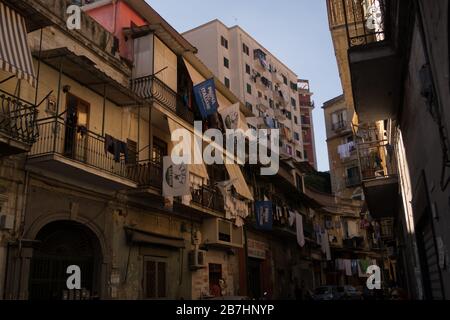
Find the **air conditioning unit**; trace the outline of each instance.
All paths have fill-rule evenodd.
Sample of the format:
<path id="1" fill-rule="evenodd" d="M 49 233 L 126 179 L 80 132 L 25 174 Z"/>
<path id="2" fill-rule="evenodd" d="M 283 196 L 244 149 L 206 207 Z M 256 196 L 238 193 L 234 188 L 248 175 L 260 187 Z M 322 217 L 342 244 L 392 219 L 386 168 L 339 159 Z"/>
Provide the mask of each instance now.
<path id="1" fill-rule="evenodd" d="M 189 252 L 189 266 L 191 270 L 196 270 L 204 268 L 206 268 L 206 251 L 196 249 Z"/>
<path id="2" fill-rule="evenodd" d="M 12 230 L 14 227 L 14 215 L 0 214 L 0 230 Z"/>
<path id="3" fill-rule="evenodd" d="M 202 232 L 204 239 L 203 243 L 207 245 L 214 245 L 228 247 L 243 248 L 243 227 L 237 227 L 230 221 L 223 219 L 217 218 L 213 218 L 204 220 L 203 225 L 203 232 Z"/>

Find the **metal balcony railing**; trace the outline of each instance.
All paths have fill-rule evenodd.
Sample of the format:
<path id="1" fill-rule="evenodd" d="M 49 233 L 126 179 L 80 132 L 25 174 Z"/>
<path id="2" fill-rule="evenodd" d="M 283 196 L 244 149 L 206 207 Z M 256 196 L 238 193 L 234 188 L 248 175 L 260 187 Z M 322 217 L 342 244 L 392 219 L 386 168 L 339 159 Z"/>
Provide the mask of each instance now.
<path id="1" fill-rule="evenodd" d="M 346 121 L 337 121 L 339 122 L 332 123 L 332 130 L 335 131 L 340 131 L 344 130 L 348 128 L 348 122 Z"/>
<path id="2" fill-rule="evenodd" d="M 301 124 L 304 125 L 311 125 L 311 121 L 310 117 L 302 116 L 301 117 Z"/>
<path id="3" fill-rule="evenodd" d="M 219 212 L 224 213 L 225 210 L 224 205 L 224 200 L 222 195 L 216 187 L 208 185 L 204 185 L 194 188 L 193 186 L 191 189 L 192 202 L 205 208 L 213 210 Z"/>
<path id="4" fill-rule="evenodd" d="M 165 84 L 164 82 L 155 76 L 151 75 L 134 79 L 130 81 L 131 89 L 140 97 L 147 100 L 154 100 L 169 110 L 173 112 L 188 122 L 194 122 L 194 114 L 185 104 L 182 97 Z"/>
<path id="5" fill-rule="evenodd" d="M 114 159 L 114 155 L 105 151 L 105 138 L 80 126 L 73 127 L 66 124 L 62 118 L 51 117 L 38 122 L 37 126 L 40 133 L 39 137 L 33 145 L 29 154 L 29 158 L 36 158 L 47 155 L 56 154 L 113 175 L 131 180 L 141 186 L 152 186 L 156 188 L 161 188 L 162 184 L 162 165 L 148 160 L 144 161 L 136 161 L 136 157 L 129 156 L 128 160 L 121 156 L 119 160 Z"/>
<path id="6" fill-rule="evenodd" d="M 38 128 L 36 124 L 38 111 L 36 106 L 27 102 L 4 91 L 0 90 L 0 132 L 13 139 L 30 145 L 34 143 L 39 134 Z"/>
<path id="7" fill-rule="evenodd" d="M 342 5 L 336 5 L 336 1 L 334 1 L 336 7 L 338 7 L 344 12 L 343 16 L 348 38 L 349 48 L 353 47 L 365 45 L 386 40 L 386 28 L 387 24 L 386 5 L 386 0 L 339 0 Z"/>

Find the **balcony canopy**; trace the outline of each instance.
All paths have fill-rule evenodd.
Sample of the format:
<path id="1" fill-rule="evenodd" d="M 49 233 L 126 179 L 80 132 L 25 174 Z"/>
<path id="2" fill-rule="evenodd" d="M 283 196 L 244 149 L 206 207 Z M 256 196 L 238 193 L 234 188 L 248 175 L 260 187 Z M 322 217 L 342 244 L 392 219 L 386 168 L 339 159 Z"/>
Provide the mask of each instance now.
<path id="1" fill-rule="evenodd" d="M 36 78 L 31 53 L 27 40 L 27 35 L 25 22 L 25 18 L 15 11 L 0 1 L 0 69 L 16 75 L 20 79 L 28 81 L 32 86 L 36 86 Z"/>
<path id="2" fill-rule="evenodd" d="M 106 98 L 118 106 L 136 106 L 145 104 L 145 101 L 128 88 L 119 83 L 98 68 L 95 63 L 87 57 L 77 55 L 67 48 L 59 48 L 45 51 L 41 53 L 41 60 L 57 70 L 61 67 L 62 73 L 71 78 L 95 92 L 101 96 L 105 95 Z"/>

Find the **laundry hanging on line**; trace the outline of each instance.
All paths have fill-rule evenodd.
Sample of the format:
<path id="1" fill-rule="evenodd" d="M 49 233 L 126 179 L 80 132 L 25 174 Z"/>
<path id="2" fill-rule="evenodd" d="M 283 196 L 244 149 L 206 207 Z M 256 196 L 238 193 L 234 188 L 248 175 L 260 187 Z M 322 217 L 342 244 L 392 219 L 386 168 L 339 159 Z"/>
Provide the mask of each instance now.
<path id="1" fill-rule="evenodd" d="M 122 154 L 124 155 L 125 159 L 125 163 L 129 163 L 128 145 L 124 142 L 117 139 L 109 135 L 105 135 L 105 153 L 109 153 L 113 155 L 114 157 L 114 161 L 116 162 L 120 162 L 120 158 Z"/>

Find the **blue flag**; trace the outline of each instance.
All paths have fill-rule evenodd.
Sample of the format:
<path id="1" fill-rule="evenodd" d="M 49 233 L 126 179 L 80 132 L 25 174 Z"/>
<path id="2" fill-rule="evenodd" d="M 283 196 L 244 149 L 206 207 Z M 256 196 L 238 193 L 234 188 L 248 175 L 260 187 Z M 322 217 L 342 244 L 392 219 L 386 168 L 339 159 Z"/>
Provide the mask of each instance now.
<path id="1" fill-rule="evenodd" d="M 216 113 L 218 109 L 218 101 L 216 95 L 214 79 L 209 79 L 193 87 L 193 89 L 196 101 L 200 112 L 203 119 L 206 119 L 207 117 Z"/>
<path id="2" fill-rule="evenodd" d="M 256 201 L 255 203 L 256 223 L 256 227 L 261 230 L 272 230 L 273 224 L 273 205 L 271 201 Z"/>

